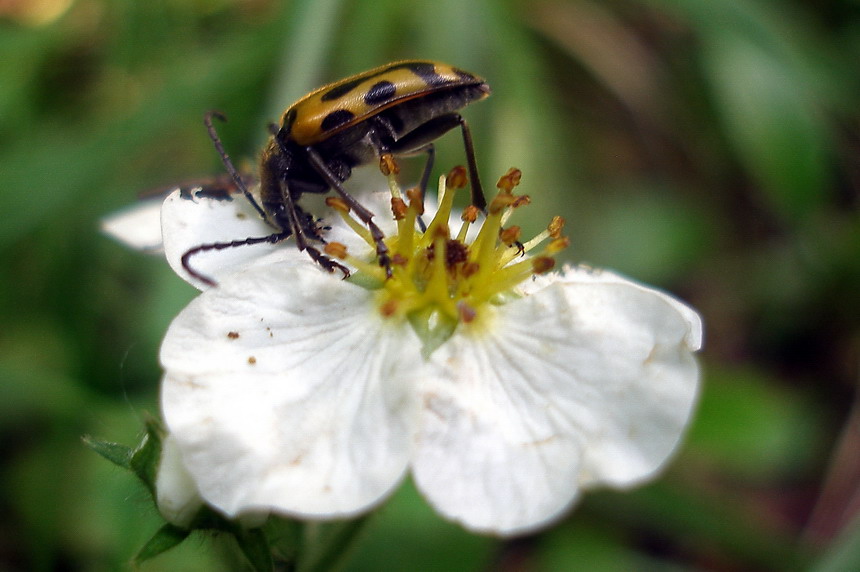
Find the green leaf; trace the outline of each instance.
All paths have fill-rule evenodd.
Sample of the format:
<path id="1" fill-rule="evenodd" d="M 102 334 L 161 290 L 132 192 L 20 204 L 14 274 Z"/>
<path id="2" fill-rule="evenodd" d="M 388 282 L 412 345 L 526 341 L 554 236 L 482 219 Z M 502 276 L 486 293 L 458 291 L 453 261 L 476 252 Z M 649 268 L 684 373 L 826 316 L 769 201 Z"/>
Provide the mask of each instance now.
<path id="1" fill-rule="evenodd" d="M 813 462 L 810 456 L 825 446 L 826 438 L 822 428 L 826 426 L 826 418 L 801 391 L 786 387 L 757 368 L 727 368 L 709 364 L 700 405 L 688 437 L 685 454 L 696 456 L 698 463 L 705 462 L 720 467 L 721 473 L 746 479 L 751 482 L 762 482 L 788 475 Z"/>
<path id="2" fill-rule="evenodd" d="M 110 442 L 98 440 L 90 436 L 85 435 L 81 438 L 85 445 L 109 461 L 122 468 L 127 469 L 131 468 L 130 464 L 132 455 L 132 450 L 128 446 Z"/>
<path id="3" fill-rule="evenodd" d="M 811 94 L 804 91 L 809 79 L 778 55 L 758 45 L 756 38 L 744 37 L 734 32 L 725 31 L 706 38 L 703 59 L 728 136 L 736 147 L 740 159 L 762 186 L 766 198 L 778 213 L 799 218 L 819 206 L 824 198 L 822 191 L 827 185 L 827 131 Z"/>
<path id="4" fill-rule="evenodd" d="M 178 545 L 189 536 L 190 530 L 180 528 L 171 524 L 164 524 L 140 550 L 134 557 L 133 562 L 137 565 L 158 555 Z"/>

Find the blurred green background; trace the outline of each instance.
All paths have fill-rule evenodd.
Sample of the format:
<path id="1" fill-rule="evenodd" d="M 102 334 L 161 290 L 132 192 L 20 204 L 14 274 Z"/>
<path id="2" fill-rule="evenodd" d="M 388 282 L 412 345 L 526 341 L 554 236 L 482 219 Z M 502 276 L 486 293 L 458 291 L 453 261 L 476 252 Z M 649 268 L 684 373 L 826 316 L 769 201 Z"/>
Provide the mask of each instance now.
<path id="1" fill-rule="evenodd" d="M 528 214 L 535 228 L 556 212 L 568 219 L 569 260 L 614 269 L 674 292 L 701 311 L 707 324 L 703 392 L 699 412 L 683 449 L 660 481 L 631 493 L 595 492 L 559 525 L 538 535 L 507 542 L 470 535 L 436 517 L 408 485 L 371 520 L 348 571 L 763 570 L 860 571 L 860 421 L 855 394 L 860 360 L 860 4 L 857 0 L 716 2 L 705 0 L 352 0 L 8 0 L 0 1 L 0 272 L 0 447 L 0 570 L 121 570 L 161 524 L 137 481 L 82 446 L 81 434 L 134 444 L 147 412 L 157 412 L 158 344 L 172 316 L 196 294 L 158 259 L 126 250 L 98 233 L 100 217 L 134 201 L 140 191 L 223 170 L 200 122 L 205 109 L 220 108 L 231 118 L 219 131 L 233 157 L 254 160 L 269 123 L 294 99 L 325 82 L 399 58 L 437 58 L 483 75 L 494 89 L 493 97 L 467 109 L 483 176 L 490 184 L 512 164 L 525 172 L 520 190 L 536 199 Z M 142 570 L 223 570 L 222 539 L 201 537 L 147 563 Z M 439 141 L 439 172 L 464 161 L 458 134 Z"/>

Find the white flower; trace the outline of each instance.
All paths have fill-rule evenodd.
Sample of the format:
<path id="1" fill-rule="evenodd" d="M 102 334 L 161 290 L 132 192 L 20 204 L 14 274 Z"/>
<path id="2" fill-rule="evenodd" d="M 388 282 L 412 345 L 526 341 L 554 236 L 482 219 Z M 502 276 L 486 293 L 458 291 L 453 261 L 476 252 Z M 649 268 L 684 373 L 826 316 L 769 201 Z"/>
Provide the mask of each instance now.
<path id="1" fill-rule="evenodd" d="M 159 469 L 156 480 L 156 498 L 159 509 L 163 517 L 172 524 L 182 527 L 187 527 L 203 505 L 203 500 L 200 496 L 196 486 L 194 480 L 188 472 L 181 458 L 175 439 L 168 435 L 162 442 L 162 450 Z"/>
<path id="2" fill-rule="evenodd" d="M 534 277 L 552 266 L 552 254 L 564 245 L 557 220 L 538 239 L 521 243 L 514 226 L 498 236 L 512 207 L 526 203 L 508 188 L 495 200 L 481 232 L 448 233 L 451 191 L 446 194 L 426 233 L 415 231 L 416 207 L 400 203 L 399 222 L 387 221 L 384 208 L 372 203 L 393 255 L 393 277 L 385 281 L 383 271 L 368 257 L 346 255 L 345 263 L 357 270 L 355 282 L 324 272 L 291 244 L 241 247 L 191 256 L 187 264 L 218 281 L 183 310 L 170 326 L 161 349 L 163 418 L 200 497 L 230 518 L 267 511 L 307 519 L 347 518 L 384 502 L 408 473 L 436 511 L 474 531 L 509 535 L 526 533 L 553 522 L 574 504 L 582 490 L 603 485 L 626 489 L 656 476 L 676 448 L 691 415 L 698 389 L 698 367 L 693 354 L 702 344 L 702 322 L 693 310 L 667 295 L 611 273 L 571 267 Z M 218 202 L 174 194 L 166 201 L 162 216 L 165 250 L 174 268 L 194 284 L 177 260 L 193 245 L 272 233 L 240 200 Z M 342 223 L 335 223 L 326 238 L 345 245 L 349 253 L 372 253 L 368 243 Z M 535 257 L 521 257 L 545 238 L 550 244 Z M 329 253 L 344 253 L 341 245 L 330 245 Z M 227 263 L 214 262 L 226 252 Z"/>

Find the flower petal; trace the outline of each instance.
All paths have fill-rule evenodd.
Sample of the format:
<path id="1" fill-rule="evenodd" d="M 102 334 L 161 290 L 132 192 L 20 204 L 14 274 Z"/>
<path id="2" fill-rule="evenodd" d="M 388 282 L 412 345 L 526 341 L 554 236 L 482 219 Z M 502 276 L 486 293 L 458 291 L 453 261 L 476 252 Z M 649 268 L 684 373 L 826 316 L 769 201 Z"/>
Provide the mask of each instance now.
<path id="1" fill-rule="evenodd" d="M 101 218 L 101 228 L 103 232 L 130 248 L 146 252 L 161 253 L 163 246 L 160 219 L 163 200 L 161 196 L 138 201 L 134 204 Z"/>
<path id="2" fill-rule="evenodd" d="M 179 276 L 199 289 L 206 290 L 209 286 L 189 274 L 180 261 L 182 256 L 191 249 L 205 244 L 226 243 L 251 237 L 263 237 L 278 232 L 265 223 L 249 202 L 241 195 L 231 195 L 218 198 L 197 193 L 197 188 L 190 192 L 174 191 L 164 201 L 161 213 L 161 224 L 165 254 L 171 267 Z M 220 278 L 236 269 L 283 247 L 282 245 L 258 244 L 250 246 L 235 247 L 198 253 L 190 258 L 189 265 L 196 271 L 220 283 Z M 294 253 L 298 252 L 294 245 L 290 248 Z"/>
<path id="3" fill-rule="evenodd" d="M 702 329 L 696 314 L 663 294 L 619 278 L 600 281 L 570 273 L 543 283 L 543 288 L 499 308 L 491 323 L 479 332 L 460 332 L 433 355 L 434 374 L 421 382 L 423 412 L 413 470 L 417 484 L 437 510 L 473 530 L 518 535 L 549 523 L 573 504 L 581 487 L 603 483 L 619 487 L 630 486 L 655 475 L 676 447 L 691 413 L 698 387 L 698 370 L 690 343 Z"/>
<path id="4" fill-rule="evenodd" d="M 162 391 L 162 406 L 166 424 L 179 444 L 185 462 L 205 500 L 231 517 L 253 509 L 267 509 L 298 516 L 341 517 L 361 512 L 381 501 L 400 482 L 408 464 L 416 414 L 413 385 L 409 382 L 419 358 L 418 343 L 407 325 L 390 323 L 374 312 L 369 292 L 325 273 L 311 264 L 291 265 L 276 262 L 281 251 L 229 277 L 193 301 L 173 322 L 163 343 L 161 359 L 166 371 Z"/>
<path id="5" fill-rule="evenodd" d="M 702 348 L 704 335 L 702 319 L 697 312 L 674 297 L 664 292 L 629 279 L 609 270 L 584 267 L 577 267 L 565 266 L 562 273 L 556 276 L 562 281 L 572 283 L 615 284 L 622 284 L 634 289 L 638 289 L 645 293 L 656 295 L 676 310 L 687 324 L 688 329 L 685 342 L 689 350 L 696 351 Z"/>

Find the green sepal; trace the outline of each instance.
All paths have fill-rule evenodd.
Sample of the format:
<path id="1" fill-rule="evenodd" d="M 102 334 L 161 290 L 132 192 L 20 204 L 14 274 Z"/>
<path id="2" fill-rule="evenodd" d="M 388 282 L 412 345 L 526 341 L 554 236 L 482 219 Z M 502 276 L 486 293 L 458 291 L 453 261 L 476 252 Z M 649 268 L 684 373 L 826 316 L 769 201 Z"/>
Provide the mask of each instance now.
<path id="1" fill-rule="evenodd" d="M 368 290 L 379 290 L 385 285 L 384 280 L 380 280 L 379 278 L 364 272 L 359 271 L 350 275 L 345 281 Z"/>
<path id="2" fill-rule="evenodd" d="M 149 416 L 145 421 L 146 433 L 140 443 L 130 455 L 129 467 L 144 484 L 155 499 L 156 491 L 156 479 L 161 456 L 163 436 L 165 432 L 159 421 Z"/>
<path id="3" fill-rule="evenodd" d="M 237 525 L 233 525 L 233 532 L 240 549 L 254 570 L 258 572 L 271 572 L 273 569 L 272 551 L 268 540 L 262 528 L 245 529 Z"/>
<path id="4" fill-rule="evenodd" d="M 84 445 L 114 464 L 124 469 L 130 469 L 130 462 L 133 451 L 130 447 L 116 443 L 98 440 L 88 435 L 84 435 L 82 438 Z"/>
<path id="5" fill-rule="evenodd" d="M 127 446 L 116 443 L 98 440 L 88 435 L 83 436 L 82 440 L 85 445 L 107 460 L 122 468 L 132 471 L 144 484 L 153 496 L 155 496 L 155 482 L 161 455 L 163 436 L 165 432 L 158 420 L 150 417 L 145 421 L 146 432 L 139 444 L 133 449 Z"/>
<path id="6" fill-rule="evenodd" d="M 350 520 L 312 523 L 305 524 L 305 544 L 308 548 L 301 556 L 298 568 L 299 572 L 324 572 L 337 569 L 349 554 L 349 548 L 353 547 L 370 518 L 370 514 Z"/>
<path id="7" fill-rule="evenodd" d="M 227 519 L 219 513 L 207 507 L 203 507 L 189 526 L 189 530 L 200 530 L 225 533 L 234 537 L 240 550 L 250 564 L 253 570 L 263 572 L 271 572 L 273 569 L 272 548 L 264 527 L 246 528 L 239 523 Z"/>
<path id="8" fill-rule="evenodd" d="M 422 343 L 422 357 L 427 358 L 453 335 L 458 325 L 458 321 L 431 307 L 408 314 L 408 320 Z"/>
<path id="9" fill-rule="evenodd" d="M 157 556 L 178 545 L 186 539 L 190 534 L 191 530 L 181 528 L 168 523 L 161 527 L 140 550 L 134 557 L 133 562 L 135 565 L 139 565 L 145 561 Z"/>
<path id="10" fill-rule="evenodd" d="M 296 562 L 300 561 L 303 548 L 303 543 L 305 523 L 285 517 L 270 517 L 263 526 L 264 531 L 271 547 L 273 556 L 278 560 L 284 562 Z"/>

